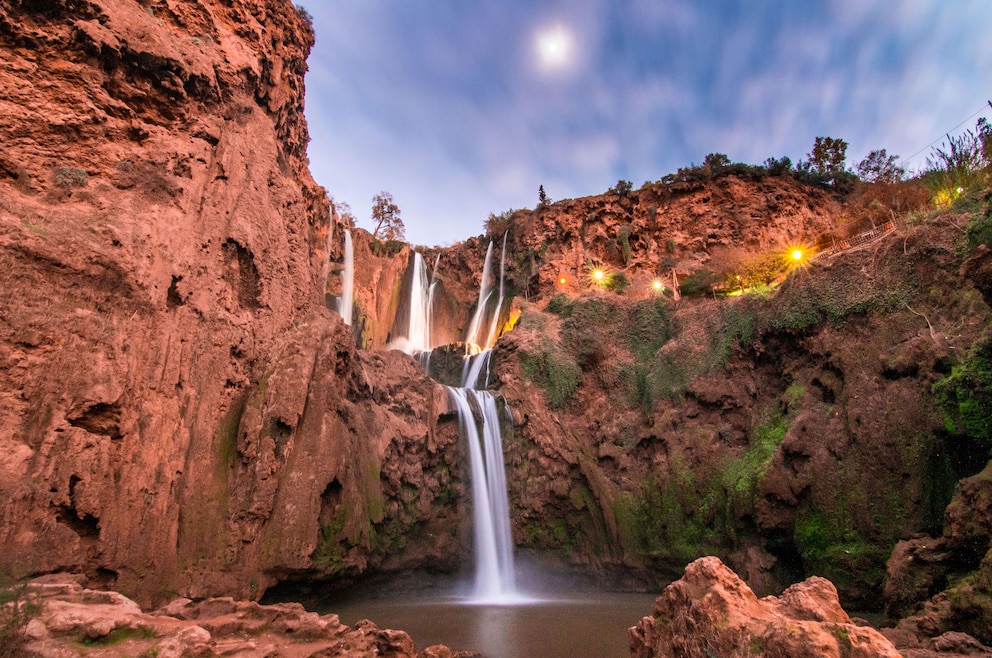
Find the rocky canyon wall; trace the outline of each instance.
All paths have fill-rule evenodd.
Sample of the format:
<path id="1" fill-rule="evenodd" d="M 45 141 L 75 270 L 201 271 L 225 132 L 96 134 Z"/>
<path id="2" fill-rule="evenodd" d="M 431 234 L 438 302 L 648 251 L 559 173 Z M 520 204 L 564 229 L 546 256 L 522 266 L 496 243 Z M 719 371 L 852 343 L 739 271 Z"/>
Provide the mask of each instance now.
<path id="1" fill-rule="evenodd" d="M 455 509 L 460 502 L 455 422 L 437 424 L 447 398 L 401 354 L 360 354 L 348 329 L 323 307 L 321 270 L 327 257 L 328 203 L 306 168 L 307 129 L 302 115 L 303 79 L 313 34 L 290 2 L 258 0 L 241 2 L 104 0 L 59 2 L 16 0 L 0 6 L 0 85 L 5 91 L 0 103 L 0 318 L 0 567 L 20 571 L 82 570 L 94 584 L 115 587 L 147 602 L 180 594 L 257 596 L 278 577 L 297 571 L 360 572 L 406 545 L 422 559 L 446 560 L 457 552 Z M 414 525 L 443 538 L 418 549 Z"/>

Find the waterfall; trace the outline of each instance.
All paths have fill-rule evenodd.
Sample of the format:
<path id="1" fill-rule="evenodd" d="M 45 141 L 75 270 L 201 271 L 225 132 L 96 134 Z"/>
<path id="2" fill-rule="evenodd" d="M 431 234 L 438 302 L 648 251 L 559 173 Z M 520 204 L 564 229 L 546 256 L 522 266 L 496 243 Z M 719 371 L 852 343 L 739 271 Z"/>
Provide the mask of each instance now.
<path id="1" fill-rule="evenodd" d="M 409 318 L 405 335 L 399 336 L 390 343 L 391 348 L 401 350 L 412 355 L 426 354 L 425 359 L 429 359 L 430 352 L 433 347 L 430 334 L 431 330 L 434 286 L 437 282 L 432 279 L 428 279 L 425 261 L 419 252 L 413 252 L 413 267 L 409 305 Z"/>
<path id="2" fill-rule="evenodd" d="M 338 303 L 338 313 L 343 319 L 346 325 L 352 325 L 354 286 L 354 260 L 353 245 L 350 230 L 344 229 L 344 268 L 342 278 L 342 293 Z"/>
<path id="3" fill-rule="evenodd" d="M 499 296 L 494 310 L 489 331 L 486 341 L 485 347 L 490 348 L 495 344 L 501 311 L 504 299 L 505 261 L 508 230 L 504 234 L 501 254 L 500 267 Z"/>
<path id="4" fill-rule="evenodd" d="M 519 600 L 515 587 L 513 548 L 499 418 L 495 397 L 490 391 L 448 387 L 458 411 L 461 431 L 469 449 L 474 517 L 475 577 L 473 600 L 478 603 L 498 603 Z M 481 436 L 473 408 L 477 408 L 481 416 Z"/>
<path id="5" fill-rule="evenodd" d="M 491 241 L 488 247 L 484 261 L 483 271 L 480 286 L 479 296 L 475 312 L 472 318 L 464 342 L 476 345 L 481 349 L 485 348 L 481 332 L 488 300 L 492 293 L 492 279 L 490 263 L 493 249 L 493 242 Z"/>
<path id="6" fill-rule="evenodd" d="M 494 395 L 486 389 L 489 383 L 492 347 L 496 340 L 500 313 L 505 295 L 505 268 L 506 234 L 504 234 L 497 302 L 487 329 L 485 321 L 490 299 L 494 292 L 491 270 L 493 243 L 488 246 L 480 284 L 479 301 L 465 340 L 482 349 L 480 353 L 466 357 L 463 366 L 460 388 L 449 388 L 459 414 L 461 432 L 469 448 L 474 516 L 475 566 L 475 586 L 473 600 L 479 603 L 504 603 L 522 600 L 515 590 L 514 560 L 499 414 Z M 482 424 L 477 424 L 476 409 Z"/>
<path id="7" fill-rule="evenodd" d="M 460 431 L 469 451 L 474 518 L 475 586 L 472 601 L 478 603 L 508 603 L 523 600 L 515 591 L 513 549 L 499 415 L 495 396 L 485 389 L 490 379 L 491 347 L 496 338 L 500 310 L 505 296 L 504 276 L 506 236 L 504 236 L 497 304 L 492 318 L 486 314 L 495 291 L 491 266 L 493 243 L 488 246 L 480 287 L 478 306 L 469 327 L 466 342 L 474 343 L 481 351 L 465 358 L 460 387 L 448 387 L 452 401 L 458 412 Z M 439 259 L 435 261 L 433 275 L 428 280 L 425 262 L 419 253 L 414 252 L 407 332 L 393 340 L 389 346 L 416 356 L 428 371 L 432 346 L 430 332 Z"/>
<path id="8" fill-rule="evenodd" d="M 325 243 L 325 252 L 328 258 L 324 261 L 321 272 L 321 277 L 323 286 L 321 290 L 321 301 L 323 301 L 327 292 L 327 285 L 331 269 L 330 254 L 332 249 L 334 221 L 333 220 L 328 223 L 327 233 Z"/>

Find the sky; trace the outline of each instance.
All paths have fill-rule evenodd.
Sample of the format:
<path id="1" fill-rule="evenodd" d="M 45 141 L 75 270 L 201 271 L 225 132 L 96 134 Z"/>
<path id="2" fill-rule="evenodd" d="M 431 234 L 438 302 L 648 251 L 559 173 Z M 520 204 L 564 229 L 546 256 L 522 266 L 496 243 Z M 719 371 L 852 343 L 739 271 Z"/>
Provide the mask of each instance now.
<path id="1" fill-rule="evenodd" d="M 992 117 L 992 0 L 520 0 L 297 0 L 312 16 L 317 41 L 308 61 L 306 112 L 311 138 L 308 151 L 313 175 L 335 202 L 348 202 L 359 226 L 371 229 L 372 196 L 388 191 L 400 209 L 408 241 L 428 246 L 449 245 L 481 233 L 488 214 L 536 206 L 541 185 L 552 201 L 601 194 L 624 178 L 636 187 L 702 161 L 708 153 L 725 153 L 732 161 L 758 165 L 770 157 L 804 158 L 818 135 L 845 139 L 851 168 L 874 148 L 902 157 L 908 170 L 920 170 L 944 137 L 973 127 L 980 116 Z"/>

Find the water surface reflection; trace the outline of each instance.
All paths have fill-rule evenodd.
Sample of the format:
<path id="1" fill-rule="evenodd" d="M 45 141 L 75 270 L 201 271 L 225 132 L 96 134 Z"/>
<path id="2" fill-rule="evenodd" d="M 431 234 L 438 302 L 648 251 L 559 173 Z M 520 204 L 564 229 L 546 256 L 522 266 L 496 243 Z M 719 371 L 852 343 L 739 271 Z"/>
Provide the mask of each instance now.
<path id="1" fill-rule="evenodd" d="M 491 658 L 629 658 L 627 629 L 651 611 L 655 594 L 597 593 L 584 592 L 551 600 L 535 600 L 525 603 L 502 605 L 474 605 L 455 598 L 427 597 L 417 600 L 390 602 L 382 600 L 354 601 L 329 607 L 324 611 L 337 613 L 344 623 L 351 625 L 363 618 L 368 618 L 381 628 L 401 629 L 409 633 L 420 650 L 435 644 L 444 644 L 455 650 L 477 651 Z"/>

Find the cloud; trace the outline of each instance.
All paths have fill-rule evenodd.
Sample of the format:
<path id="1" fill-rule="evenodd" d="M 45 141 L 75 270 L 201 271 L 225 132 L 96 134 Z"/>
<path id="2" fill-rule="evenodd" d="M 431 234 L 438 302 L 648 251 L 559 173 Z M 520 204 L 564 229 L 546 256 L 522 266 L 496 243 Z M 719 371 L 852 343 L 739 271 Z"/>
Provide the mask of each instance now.
<path id="1" fill-rule="evenodd" d="M 761 163 L 766 157 L 803 157 L 819 134 L 848 139 L 851 162 L 878 147 L 908 157 L 975 111 L 992 92 L 992 43 L 983 27 L 992 24 L 992 5 L 985 0 L 962 0 L 953 4 L 900 0 L 884 3 L 844 0 L 816 3 L 661 0 L 551 0 L 426 4 L 376 0 L 302 1 L 316 21 L 317 44 L 309 64 L 307 114 L 313 140 L 309 151 L 314 175 L 336 198 L 350 202 L 361 220 L 374 193 L 389 189 L 405 213 L 409 237 L 416 242 L 445 242 L 477 233 L 489 212 L 537 204 L 537 187 L 543 183 L 553 198 L 600 193 L 623 177 L 638 184 L 701 160 L 709 152 L 722 152 L 739 161 Z M 542 27 L 557 24 L 569 33 L 574 51 L 568 70 L 540 70 L 533 40 Z"/>

